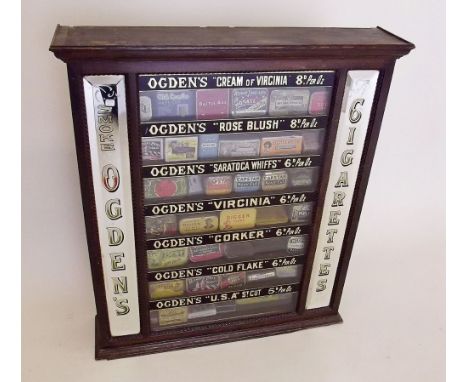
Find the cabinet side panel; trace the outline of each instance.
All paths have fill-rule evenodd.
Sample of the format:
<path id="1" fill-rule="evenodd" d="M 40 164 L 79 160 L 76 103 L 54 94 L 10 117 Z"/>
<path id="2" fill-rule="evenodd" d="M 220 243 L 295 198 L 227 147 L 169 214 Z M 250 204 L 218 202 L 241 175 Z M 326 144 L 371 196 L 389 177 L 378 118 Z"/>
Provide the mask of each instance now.
<path id="1" fill-rule="evenodd" d="M 85 222 L 86 236 L 92 275 L 93 287 L 96 305 L 97 317 L 100 321 L 101 340 L 106 341 L 110 337 L 105 298 L 104 281 L 102 271 L 99 243 L 99 238 L 97 230 L 96 207 L 95 209 L 93 183 L 91 173 L 91 165 L 88 132 L 86 117 L 84 97 L 84 90 L 81 71 L 76 65 L 68 65 L 68 76 L 74 131 L 77 161 L 79 173 L 83 212 Z"/>

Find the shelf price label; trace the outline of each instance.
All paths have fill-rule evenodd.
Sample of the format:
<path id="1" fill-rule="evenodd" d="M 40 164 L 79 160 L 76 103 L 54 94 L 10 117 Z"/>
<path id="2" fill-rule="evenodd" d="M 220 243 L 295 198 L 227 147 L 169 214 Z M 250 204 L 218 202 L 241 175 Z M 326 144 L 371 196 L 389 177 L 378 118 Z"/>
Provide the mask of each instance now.
<path id="1" fill-rule="evenodd" d="M 141 123 L 142 137 L 154 137 L 177 136 L 192 135 L 215 134 L 233 133 L 256 132 L 270 132 L 292 130 L 320 129 L 327 128 L 328 116 L 319 116 L 317 117 L 307 116 L 301 117 L 265 118 L 245 118 L 199 121 L 163 122 L 145 122 Z"/>
<path id="2" fill-rule="evenodd" d="M 301 255 L 297 256 L 289 256 L 270 259 L 266 259 L 216 265 L 209 265 L 201 267 L 195 267 L 161 271 L 155 271 L 148 273 L 148 281 L 162 281 L 180 279 L 184 279 L 192 277 L 223 274 L 236 272 L 253 271 L 295 265 L 303 264 L 304 260 L 304 256 Z"/>
<path id="3" fill-rule="evenodd" d="M 287 168 L 297 168 L 310 167 L 312 164 L 313 158 L 311 157 L 298 157 L 294 158 L 287 158 L 284 162 L 284 167 Z"/>
<path id="4" fill-rule="evenodd" d="M 284 205 L 314 201 L 316 198 L 316 192 L 298 192 L 292 193 L 244 197 L 213 199 L 208 200 L 166 203 L 147 205 L 145 207 L 145 216 L 159 216 L 172 214 L 219 211 L 228 209 L 232 209 L 254 207 L 266 207 L 278 205 Z"/>
<path id="5" fill-rule="evenodd" d="M 160 300 L 150 301 L 149 306 L 149 310 L 157 310 L 177 307 L 198 305 L 203 304 L 235 300 L 233 301 L 241 300 L 253 297 L 257 297 L 282 294 L 297 292 L 299 289 L 299 283 L 293 283 L 291 284 L 284 284 L 271 287 L 256 288 L 220 293 L 198 296 L 183 297 Z"/>
<path id="6" fill-rule="evenodd" d="M 271 170 L 290 168 L 303 168 L 319 166 L 321 163 L 321 159 L 320 155 L 310 155 L 308 156 L 299 156 L 292 158 L 264 158 L 226 161 L 185 163 L 177 164 L 165 164 L 149 166 L 143 166 L 143 178 L 157 178 L 191 175 L 216 174 L 239 172 L 245 172 Z"/>
<path id="7" fill-rule="evenodd" d="M 340 258 L 358 174 L 374 98 L 379 71 L 373 70 L 354 70 L 348 72 L 341 113 L 336 138 L 331 167 L 324 203 L 311 277 L 306 300 L 306 309 L 311 309 L 329 306 L 331 300 L 336 273 Z"/>
<path id="8" fill-rule="evenodd" d="M 333 86 L 334 78 L 335 74 L 334 71 L 289 71 L 285 72 L 260 72 L 238 73 L 205 73 L 171 74 L 147 74 L 139 76 L 139 91 L 162 90 L 171 90 L 202 89 L 237 88 L 294 87 L 327 86 Z"/>
<path id="9" fill-rule="evenodd" d="M 125 94 L 125 78 L 122 74 L 108 76 L 87 76 L 83 79 L 93 182 L 100 250 L 101 261 L 104 280 L 110 331 L 112 336 L 136 334 L 140 332 L 140 326 L 133 217 L 128 140 Z"/>
<path id="10" fill-rule="evenodd" d="M 301 226 L 283 227 L 277 227 L 265 228 L 243 231 L 222 232 L 210 234 L 192 236 L 172 237 L 150 240 L 145 241 L 147 250 L 171 248 L 223 243 L 271 238 L 281 236 L 287 236 L 308 234 L 310 231 L 310 225 L 299 225 Z"/>
<path id="11" fill-rule="evenodd" d="M 290 236 L 297 235 L 301 234 L 301 227 L 280 227 L 282 228 L 277 228 L 275 231 L 275 233 L 277 237 L 284 236 Z"/>

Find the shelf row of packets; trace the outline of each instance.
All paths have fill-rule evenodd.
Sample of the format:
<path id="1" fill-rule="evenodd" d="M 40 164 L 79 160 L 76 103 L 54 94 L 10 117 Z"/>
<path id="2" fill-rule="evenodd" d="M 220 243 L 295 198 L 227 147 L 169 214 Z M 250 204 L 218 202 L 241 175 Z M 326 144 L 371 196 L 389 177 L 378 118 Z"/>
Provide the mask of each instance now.
<path id="1" fill-rule="evenodd" d="M 202 120 L 249 117 L 302 115 L 321 116 L 328 114 L 332 89 L 331 87 L 312 87 L 308 88 L 275 88 L 271 89 L 263 88 L 213 89 L 191 90 L 168 90 L 140 91 L 140 118 L 141 122 L 163 120 L 190 120 L 197 119 Z"/>
<path id="2" fill-rule="evenodd" d="M 197 296 L 216 293 L 223 291 L 241 290 L 259 286 L 260 285 L 268 287 L 298 281 L 301 276 L 302 270 L 302 265 L 288 265 L 274 268 L 237 272 L 222 274 L 200 276 L 183 279 L 170 280 L 166 281 L 148 282 L 150 300 L 158 300 L 186 296 Z"/>
<path id="3" fill-rule="evenodd" d="M 314 202 L 303 203 L 265 207 L 228 209 L 220 212 L 212 212 L 176 215 L 176 214 L 157 216 L 145 217 L 146 229 L 146 234 L 152 237 L 161 236 L 166 236 L 204 234 L 227 231 L 251 229 L 257 227 L 281 226 L 289 223 L 296 224 L 300 224 L 309 223 L 311 220 Z"/>
<path id="4" fill-rule="evenodd" d="M 192 266 L 197 266 L 209 264 L 219 263 L 224 260 L 229 262 L 236 261 L 258 260 L 267 258 L 293 256 L 301 256 L 305 254 L 308 242 L 308 235 L 297 235 L 299 236 L 279 237 L 266 239 L 202 245 L 187 247 L 181 247 L 147 250 L 147 260 L 148 270 L 153 271 L 172 269 L 177 267 Z"/>
<path id="5" fill-rule="evenodd" d="M 153 329 L 170 326 L 217 321 L 224 319 L 232 319 L 238 317 L 242 317 L 261 314 L 284 312 L 294 310 L 297 299 L 297 293 L 284 293 L 264 296 L 254 297 L 238 300 L 232 300 L 220 302 L 197 305 L 177 307 L 150 311 L 150 322 Z"/>
<path id="6" fill-rule="evenodd" d="M 202 160 L 211 160 L 227 158 L 231 159 L 285 156 L 307 154 L 319 155 L 322 149 L 325 133 L 325 129 L 309 129 L 304 131 L 283 133 L 257 133 L 225 134 L 211 134 L 188 136 L 168 137 L 164 138 L 158 137 L 142 137 L 142 160 L 148 162 L 176 162 Z"/>
<path id="7" fill-rule="evenodd" d="M 309 168 L 301 168 L 267 171 L 260 171 L 231 174 L 232 173 L 217 175 L 195 175 L 161 178 L 144 178 L 144 195 L 145 199 L 170 199 L 191 196 L 195 197 L 203 195 L 210 196 L 220 196 L 234 194 L 252 194 L 260 191 L 265 192 L 270 192 L 290 190 L 305 188 L 309 191 L 315 191 L 317 187 L 320 171 L 320 167 L 313 167 Z"/>

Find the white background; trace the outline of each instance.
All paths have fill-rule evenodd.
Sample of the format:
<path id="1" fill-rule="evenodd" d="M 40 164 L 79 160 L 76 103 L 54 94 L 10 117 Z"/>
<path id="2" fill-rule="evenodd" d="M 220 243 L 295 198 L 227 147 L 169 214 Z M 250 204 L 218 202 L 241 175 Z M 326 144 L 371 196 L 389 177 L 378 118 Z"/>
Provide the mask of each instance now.
<path id="1" fill-rule="evenodd" d="M 23 378 L 24 382 L 87 381 L 151 381 L 161 379 L 175 381 L 283 381 L 287 380 L 333 382 L 401 381 L 422 382 L 443 381 L 445 372 L 444 261 L 445 139 L 444 62 L 445 14 L 443 1 L 426 0 L 360 1 L 334 1 L 318 2 L 291 0 L 284 2 L 238 0 L 223 4 L 219 1 L 98 1 L 82 0 L 78 2 L 51 0 L 41 2 L 23 0 L 22 152 L 23 276 Z M 345 324 L 307 330 L 285 335 L 114 361 L 94 361 L 94 305 L 81 206 L 65 65 L 47 51 L 56 23 L 67 25 L 186 25 L 371 27 L 379 25 L 415 43 L 417 49 L 397 62 L 392 86 L 340 310 Z"/>

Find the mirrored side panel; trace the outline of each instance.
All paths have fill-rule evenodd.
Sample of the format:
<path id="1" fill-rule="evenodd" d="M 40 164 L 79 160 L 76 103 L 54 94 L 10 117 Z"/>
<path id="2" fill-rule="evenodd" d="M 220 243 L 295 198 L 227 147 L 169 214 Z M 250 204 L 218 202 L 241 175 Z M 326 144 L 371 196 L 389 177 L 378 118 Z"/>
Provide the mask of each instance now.
<path id="1" fill-rule="evenodd" d="M 133 220 L 132 197 L 125 91 L 125 78 L 122 74 L 110 76 L 87 76 L 83 78 L 92 173 L 101 258 L 110 331 L 112 336 L 119 336 L 140 333 L 140 325 L 135 246 Z"/>

